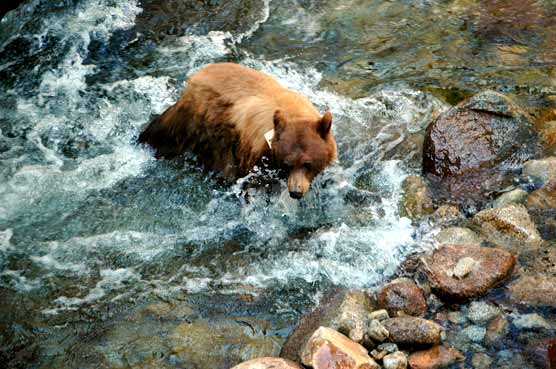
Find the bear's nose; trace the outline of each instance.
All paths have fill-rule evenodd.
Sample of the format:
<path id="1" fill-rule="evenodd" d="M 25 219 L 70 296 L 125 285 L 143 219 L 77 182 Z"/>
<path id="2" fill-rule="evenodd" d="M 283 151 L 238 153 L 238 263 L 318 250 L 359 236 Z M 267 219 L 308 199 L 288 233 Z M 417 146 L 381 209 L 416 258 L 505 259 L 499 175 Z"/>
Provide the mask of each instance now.
<path id="1" fill-rule="evenodd" d="M 303 193 L 298 191 L 290 191 L 289 193 L 292 198 L 297 199 L 301 199 L 303 197 Z"/>

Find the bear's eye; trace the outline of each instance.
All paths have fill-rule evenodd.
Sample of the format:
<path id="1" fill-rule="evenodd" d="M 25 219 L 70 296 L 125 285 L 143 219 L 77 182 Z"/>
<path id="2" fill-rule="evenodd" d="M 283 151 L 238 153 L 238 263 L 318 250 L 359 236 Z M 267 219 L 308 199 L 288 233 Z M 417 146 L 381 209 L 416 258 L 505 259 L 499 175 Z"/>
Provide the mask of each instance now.
<path id="1" fill-rule="evenodd" d="M 307 162 L 303 163 L 304 170 L 305 169 L 309 171 L 312 169 L 312 164 L 310 162 Z"/>

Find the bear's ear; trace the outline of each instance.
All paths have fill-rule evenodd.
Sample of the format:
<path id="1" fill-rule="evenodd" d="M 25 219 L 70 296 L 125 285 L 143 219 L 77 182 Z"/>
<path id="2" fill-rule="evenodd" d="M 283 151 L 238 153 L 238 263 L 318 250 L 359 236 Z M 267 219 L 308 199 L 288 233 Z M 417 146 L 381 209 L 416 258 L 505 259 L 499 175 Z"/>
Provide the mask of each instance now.
<path id="1" fill-rule="evenodd" d="M 284 130 L 285 124 L 286 121 L 284 115 L 280 110 L 276 110 L 274 113 L 273 120 L 275 132 L 275 134 L 278 134 Z"/>
<path id="2" fill-rule="evenodd" d="M 330 132 L 331 128 L 332 120 L 332 116 L 330 112 L 331 111 L 326 111 L 323 116 L 318 125 L 317 129 L 322 138 L 326 138 Z"/>

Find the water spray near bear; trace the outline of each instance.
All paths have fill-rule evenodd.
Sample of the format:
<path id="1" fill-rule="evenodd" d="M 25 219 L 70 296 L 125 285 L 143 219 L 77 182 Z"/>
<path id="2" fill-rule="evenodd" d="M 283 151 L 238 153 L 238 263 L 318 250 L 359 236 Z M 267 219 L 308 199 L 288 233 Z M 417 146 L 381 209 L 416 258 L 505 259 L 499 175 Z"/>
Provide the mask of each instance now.
<path id="1" fill-rule="evenodd" d="M 337 146 L 331 130 L 332 116 L 329 111 L 321 115 L 307 97 L 283 87 L 273 78 L 261 72 L 233 63 L 208 64 L 190 77 L 186 89 L 177 102 L 149 124 L 140 135 L 138 141 L 154 147 L 156 157 L 169 159 L 188 151 L 195 153 L 207 169 L 222 173 L 226 178 L 237 178 L 247 175 L 264 157 L 268 158 L 272 169 L 279 169 L 286 173 L 288 180 L 288 190 L 292 198 L 300 199 L 309 190 L 312 180 L 337 158 Z"/>

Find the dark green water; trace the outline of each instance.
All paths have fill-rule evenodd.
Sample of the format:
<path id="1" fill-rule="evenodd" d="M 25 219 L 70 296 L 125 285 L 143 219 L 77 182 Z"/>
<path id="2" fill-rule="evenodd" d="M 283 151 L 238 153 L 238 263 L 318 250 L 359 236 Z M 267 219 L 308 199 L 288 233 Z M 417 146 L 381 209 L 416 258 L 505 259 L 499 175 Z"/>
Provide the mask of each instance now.
<path id="1" fill-rule="evenodd" d="M 421 131 L 443 108 L 485 87 L 500 90 L 531 106 L 539 114 L 556 101 L 556 40 L 555 4 L 549 1 L 289 1 L 163 1 L 107 0 L 29 1 L 2 20 L 0 30 L 0 361 L 11 367 L 110 367 L 203 367 L 208 362 L 224 367 L 259 352 L 274 353 L 300 315 L 314 306 L 323 292 L 333 286 L 372 287 L 391 275 L 408 254 L 427 247 L 431 229 L 415 227 L 398 213 L 401 180 L 420 169 Z M 147 148 L 135 146 L 135 138 L 152 114 L 160 113 L 177 99 L 189 74 L 207 62 L 235 61 L 272 74 L 288 87 L 305 94 L 322 110 L 329 108 L 334 116 L 334 132 L 339 146 L 340 162 L 317 179 L 309 197 L 298 203 L 287 196 L 284 182 L 275 193 L 253 188 L 248 204 L 241 193 L 241 182 L 225 187 L 192 162 L 156 162 Z M 193 343 L 184 343 L 175 338 L 184 320 Z M 252 338 L 252 346 L 233 342 L 242 333 Z M 206 337 L 211 330 L 223 332 L 223 338 Z"/>

